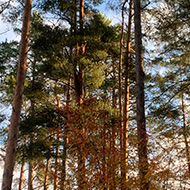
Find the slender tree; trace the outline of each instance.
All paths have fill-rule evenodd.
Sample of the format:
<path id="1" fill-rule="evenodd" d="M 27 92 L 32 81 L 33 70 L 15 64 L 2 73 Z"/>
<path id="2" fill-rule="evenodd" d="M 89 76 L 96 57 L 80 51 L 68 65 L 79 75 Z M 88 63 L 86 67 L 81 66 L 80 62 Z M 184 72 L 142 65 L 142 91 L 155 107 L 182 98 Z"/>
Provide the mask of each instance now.
<path id="1" fill-rule="evenodd" d="M 22 94 L 23 96 L 25 78 L 27 59 L 28 50 L 29 36 L 30 21 L 32 4 L 32 0 L 25 0 L 23 22 L 21 40 L 20 45 L 19 62 L 17 75 L 15 93 L 13 101 L 11 120 L 8 137 L 6 153 L 5 160 L 4 171 L 2 185 L 2 190 L 11 190 L 12 180 L 14 167 L 15 159 L 15 154 L 17 142 L 19 128 L 20 116 L 22 104 Z"/>
<path id="2" fill-rule="evenodd" d="M 147 145 L 147 136 L 145 118 L 145 109 L 144 88 L 144 74 L 145 76 L 143 69 L 143 59 L 142 52 L 143 54 L 142 45 L 142 39 L 141 18 L 141 11 L 140 0 L 134 0 L 134 14 L 135 34 L 135 45 L 136 65 L 136 96 L 137 116 L 137 123 L 138 143 L 138 149 L 139 165 L 140 185 L 140 189 L 143 190 L 147 190 L 149 189 L 148 168 L 148 164 Z"/>

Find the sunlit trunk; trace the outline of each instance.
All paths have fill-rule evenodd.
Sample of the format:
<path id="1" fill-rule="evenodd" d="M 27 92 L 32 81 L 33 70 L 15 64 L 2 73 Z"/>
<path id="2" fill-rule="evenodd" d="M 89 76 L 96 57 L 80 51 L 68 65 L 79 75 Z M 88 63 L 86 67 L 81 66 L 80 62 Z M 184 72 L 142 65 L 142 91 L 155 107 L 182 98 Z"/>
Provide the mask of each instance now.
<path id="1" fill-rule="evenodd" d="M 26 67 L 28 51 L 29 35 L 30 21 L 32 4 L 32 0 L 25 0 L 24 12 L 21 39 L 20 46 L 19 61 L 17 75 L 15 91 L 12 107 L 12 112 L 9 131 L 5 158 L 4 171 L 2 183 L 2 190 L 11 190 L 12 180 L 14 167 L 15 159 L 15 154 L 17 142 L 19 127 L 20 120 L 20 116 L 22 104 L 22 97 L 24 89 L 24 85 L 26 72 Z"/>

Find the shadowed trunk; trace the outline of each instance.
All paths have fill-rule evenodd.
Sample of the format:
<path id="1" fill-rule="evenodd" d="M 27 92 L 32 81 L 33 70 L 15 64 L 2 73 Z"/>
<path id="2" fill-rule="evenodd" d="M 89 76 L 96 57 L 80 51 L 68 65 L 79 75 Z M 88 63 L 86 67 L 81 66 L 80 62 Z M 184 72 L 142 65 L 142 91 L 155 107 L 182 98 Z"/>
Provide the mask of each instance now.
<path id="1" fill-rule="evenodd" d="M 136 96 L 137 116 L 137 123 L 138 143 L 138 147 L 139 167 L 140 187 L 140 190 L 148 190 L 149 188 L 148 164 L 147 147 L 147 135 L 146 131 L 145 114 L 145 109 L 144 88 L 144 73 L 143 69 L 142 44 L 142 40 L 141 19 L 141 13 L 140 0 L 134 0 L 134 13 L 135 33 L 135 44 L 136 64 Z"/>
<path id="2" fill-rule="evenodd" d="M 25 76 L 26 72 L 26 67 L 28 50 L 29 36 L 30 21 L 32 4 L 32 0 L 25 0 L 24 14 L 23 18 L 23 22 L 21 38 L 20 46 L 19 61 L 16 83 L 14 99 L 13 98 L 12 112 L 9 131 L 7 145 L 5 160 L 4 171 L 2 183 L 2 190 L 11 190 L 12 180 L 14 167 L 15 159 L 15 154 L 17 142 L 19 127 L 20 120 L 20 116 L 22 104 L 22 97 L 24 89 Z"/>

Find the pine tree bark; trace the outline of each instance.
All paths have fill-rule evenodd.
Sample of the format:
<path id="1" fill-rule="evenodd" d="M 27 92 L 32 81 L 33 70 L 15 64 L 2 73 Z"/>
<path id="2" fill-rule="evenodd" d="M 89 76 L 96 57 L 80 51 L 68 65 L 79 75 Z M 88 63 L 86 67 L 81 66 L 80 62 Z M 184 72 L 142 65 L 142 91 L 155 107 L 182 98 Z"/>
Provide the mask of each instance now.
<path id="1" fill-rule="evenodd" d="M 133 4 L 132 0 L 130 0 L 129 5 L 129 13 L 128 20 L 127 39 L 126 49 L 125 68 L 125 87 L 124 106 L 124 113 L 123 132 L 123 152 L 124 164 L 123 185 L 123 189 L 127 190 L 128 174 L 128 133 L 129 115 L 129 64 L 130 60 L 131 40 L 131 33 L 132 15 L 132 10 Z"/>
<path id="2" fill-rule="evenodd" d="M 12 180 L 14 167 L 15 159 L 15 154 L 17 142 L 19 127 L 20 120 L 20 116 L 22 104 L 22 97 L 24 89 L 25 76 L 26 72 L 27 57 L 28 51 L 29 35 L 30 21 L 32 4 L 32 0 L 25 0 L 24 14 L 23 21 L 21 40 L 20 45 L 19 62 L 17 74 L 16 85 L 14 97 L 13 101 L 12 112 L 9 131 L 7 145 L 5 160 L 4 171 L 2 185 L 2 190 L 11 190 Z"/>
<path id="3" fill-rule="evenodd" d="M 147 136 L 145 118 L 145 109 L 144 88 L 144 74 L 143 67 L 142 46 L 142 39 L 141 18 L 141 13 L 140 0 L 134 0 L 134 14 L 135 34 L 135 44 L 136 64 L 136 96 L 137 116 L 137 123 L 138 143 L 138 147 L 139 167 L 140 187 L 140 190 L 148 190 L 149 188 L 148 166 L 147 145 Z"/>

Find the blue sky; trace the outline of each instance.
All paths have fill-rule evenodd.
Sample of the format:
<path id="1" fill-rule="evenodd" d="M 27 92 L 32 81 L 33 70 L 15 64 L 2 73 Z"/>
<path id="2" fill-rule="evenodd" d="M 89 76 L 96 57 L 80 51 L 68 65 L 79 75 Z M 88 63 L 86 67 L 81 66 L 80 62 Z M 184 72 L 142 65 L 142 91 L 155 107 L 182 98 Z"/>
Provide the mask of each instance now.
<path id="1" fill-rule="evenodd" d="M 20 36 L 19 36 L 14 33 L 11 25 L 4 22 L 2 19 L 1 14 L 0 16 L 0 42 L 5 40 L 6 38 L 9 41 L 14 40 L 18 40 L 18 41 L 20 40 Z M 112 24 L 114 24 L 120 22 L 121 18 L 120 20 L 120 15 L 118 15 L 112 11 L 107 8 L 105 3 L 103 3 L 103 4 L 97 7 L 100 11 L 101 12 L 103 12 L 111 21 L 112 19 Z"/>

